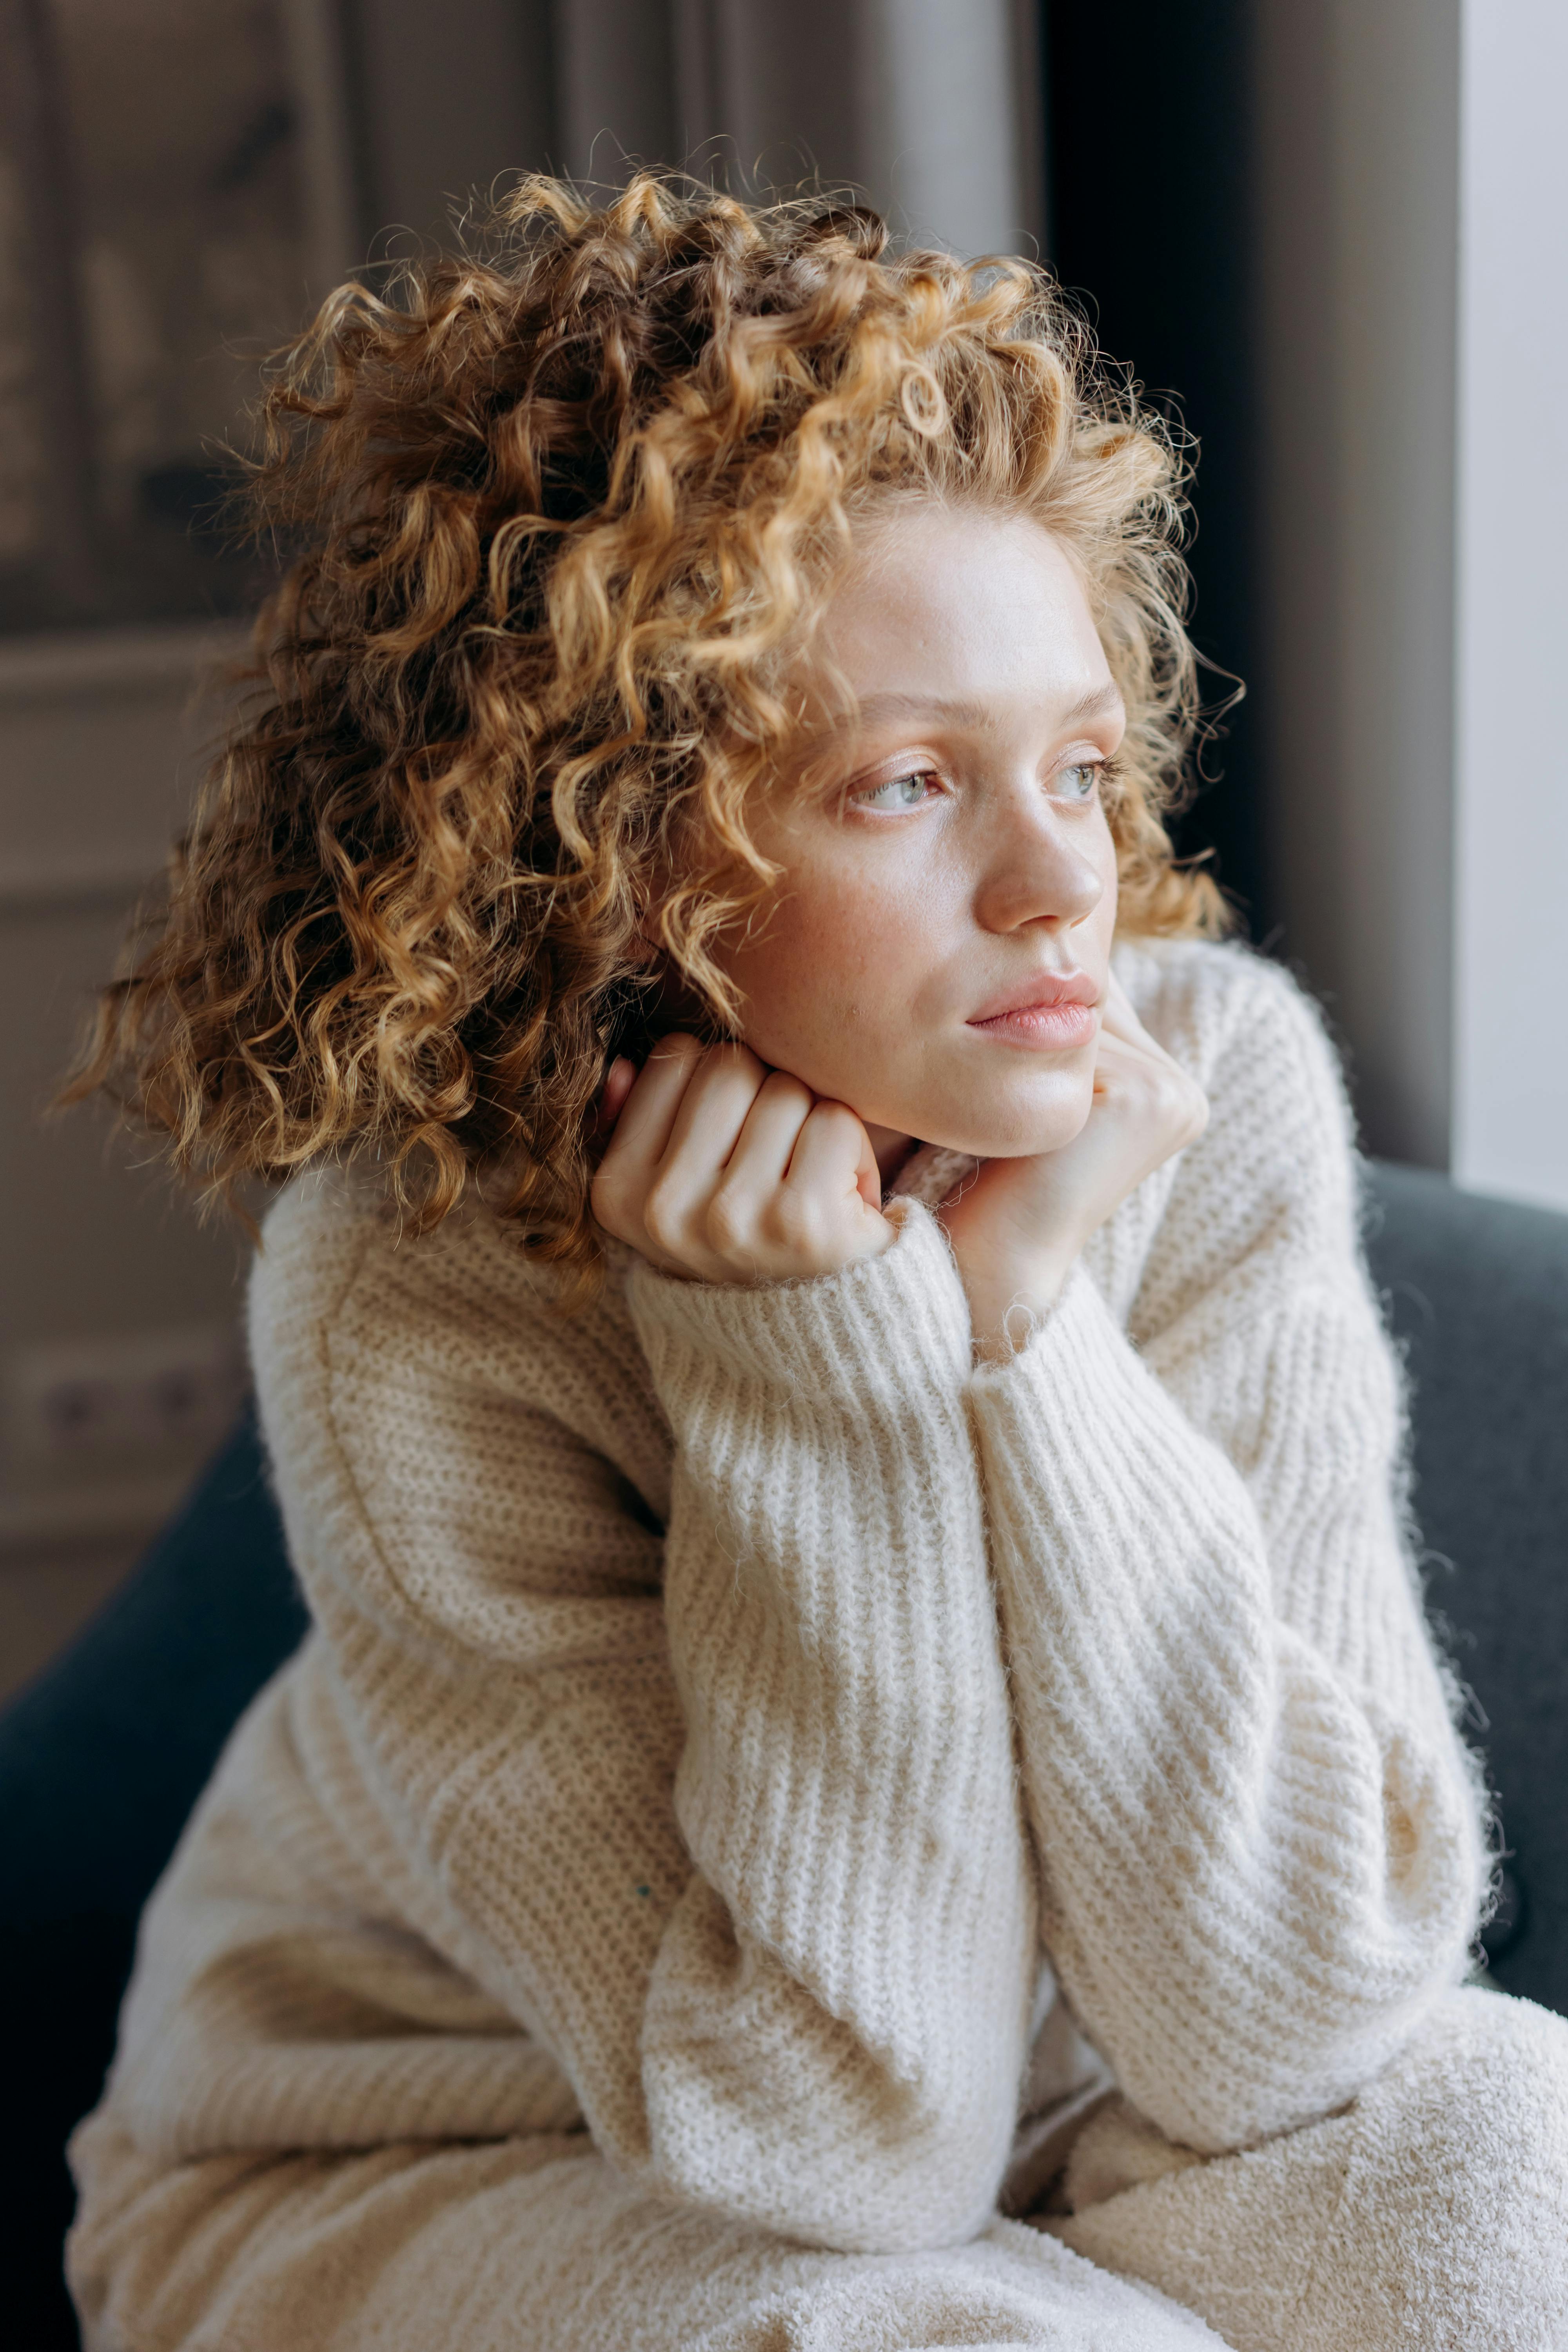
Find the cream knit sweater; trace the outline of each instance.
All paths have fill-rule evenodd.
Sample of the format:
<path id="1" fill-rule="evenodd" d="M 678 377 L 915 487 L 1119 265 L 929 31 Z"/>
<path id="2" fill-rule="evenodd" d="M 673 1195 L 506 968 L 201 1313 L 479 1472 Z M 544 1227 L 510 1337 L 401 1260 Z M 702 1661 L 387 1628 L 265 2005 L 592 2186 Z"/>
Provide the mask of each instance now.
<path id="1" fill-rule="evenodd" d="M 616 2168 L 649 2188 L 827 2247 L 891 2251 L 963 2241 L 986 2221 L 1034 2113 L 1061 2108 L 1093 2066 L 1054 1988 L 1135 2105 L 1169 2137 L 1207 2152 L 1246 2145 L 1338 2106 L 1400 2048 L 1465 1966 L 1485 1874 L 1477 1792 L 1426 1637 L 1400 1524 L 1398 1385 L 1359 1262 L 1352 1160 L 1338 1075 L 1315 1018 L 1285 976 L 1239 950 L 1185 944 L 1122 950 L 1118 964 L 1142 1019 L 1211 1096 L 1207 1134 L 1123 1205 L 1016 1360 L 975 1372 L 960 1278 L 930 1209 L 907 1198 L 887 1253 L 831 1278 L 752 1290 L 676 1284 L 625 1259 L 592 1308 L 564 1319 L 510 1239 L 479 1213 L 409 1245 L 360 1186 L 333 1177 L 297 1182 L 270 1213 L 252 1289 L 252 1348 L 279 1496 L 316 1630 L 244 1719 L 149 1911 L 108 2103 L 142 2147 L 163 2156 L 496 2137 L 585 2123 Z"/>

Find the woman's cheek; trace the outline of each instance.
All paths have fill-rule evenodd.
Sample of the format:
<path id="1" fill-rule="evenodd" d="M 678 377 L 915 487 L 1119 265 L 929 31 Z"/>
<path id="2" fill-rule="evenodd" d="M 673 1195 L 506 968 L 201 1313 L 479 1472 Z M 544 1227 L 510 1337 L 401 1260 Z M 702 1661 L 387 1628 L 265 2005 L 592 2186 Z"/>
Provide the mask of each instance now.
<path id="1" fill-rule="evenodd" d="M 910 1039 L 909 1020 L 890 1026 L 886 1001 L 862 971 L 836 968 L 825 953 L 805 980 L 793 971 L 771 994 L 763 988 L 754 999 L 754 1019 L 748 1024 L 747 1042 L 766 1064 L 790 1071 L 820 1096 L 847 1103 L 864 1118 L 886 1121 L 879 1099 L 889 1086 L 898 1094 L 897 1068 Z"/>

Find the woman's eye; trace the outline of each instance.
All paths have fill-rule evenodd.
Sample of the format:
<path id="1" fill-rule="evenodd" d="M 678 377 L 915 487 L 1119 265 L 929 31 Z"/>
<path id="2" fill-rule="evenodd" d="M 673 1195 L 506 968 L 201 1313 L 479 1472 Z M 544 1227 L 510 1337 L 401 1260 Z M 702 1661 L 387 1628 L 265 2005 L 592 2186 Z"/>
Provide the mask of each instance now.
<path id="1" fill-rule="evenodd" d="M 1073 802 L 1086 802 L 1092 797 L 1100 782 L 1102 771 L 1100 761 L 1076 763 L 1057 772 L 1052 782 L 1052 791 L 1055 795 Z"/>
<path id="2" fill-rule="evenodd" d="M 897 811 L 919 806 L 928 796 L 934 780 L 929 772 L 915 772 L 890 779 L 878 786 L 852 794 L 853 803 L 859 807 L 883 811 Z"/>

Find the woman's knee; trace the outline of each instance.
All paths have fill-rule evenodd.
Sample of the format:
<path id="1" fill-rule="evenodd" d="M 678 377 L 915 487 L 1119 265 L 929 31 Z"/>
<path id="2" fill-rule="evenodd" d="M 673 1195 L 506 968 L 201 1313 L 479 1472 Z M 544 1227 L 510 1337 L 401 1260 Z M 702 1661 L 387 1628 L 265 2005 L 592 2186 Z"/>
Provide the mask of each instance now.
<path id="1" fill-rule="evenodd" d="M 1531 2352 L 1568 2340 L 1568 2021 L 1529 2003 L 1476 1988 L 1446 1995 L 1403 2054 L 1361 2097 L 1350 2113 L 1346 2184 L 1320 2266 L 1321 2291 L 1330 2302 L 1360 2303 L 1363 2326 L 1368 2286 L 1390 2341 L 1462 2347 L 1465 2352 Z"/>
<path id="2" fill-rule="evenodd" d="M 1403 2053 L 1357 2100 L 1358 2137 L 1369 2162 L 1377 2155 L 1402 2179 L 1423 2176 L 1452 2185 L 1473 2175 L 1474 2193 L 1503 2200 L 1532 2182 L 1557 2192 L 1547 2200 L 1559 2228 L 1568 2232 L 1568 2020 L 1532 2003 L 1471 1986 L 1445 1995 Z"/>
<path id="3" fill-rule="evenodd" d="M 1384 2352 L 1384 2347 L 1423 2345 L 1476 2352 L 1533 2352 L 1568 2339 L 1568 2020 L 1490 1992 L 1468 1988 L 1444 1996 L 1396 2060 L 1346 2109 L 1241 2156 L 1197 2160 L 1116 2105 L 1095 2119 L 1068 2174 L 1072 2215 L 1049 2228 L 1089 2260 L 1140 2276 L 1205 2315 L 1227 2341 L 1248 2352 L 1286 2346 L 1296 2352 Z"/>

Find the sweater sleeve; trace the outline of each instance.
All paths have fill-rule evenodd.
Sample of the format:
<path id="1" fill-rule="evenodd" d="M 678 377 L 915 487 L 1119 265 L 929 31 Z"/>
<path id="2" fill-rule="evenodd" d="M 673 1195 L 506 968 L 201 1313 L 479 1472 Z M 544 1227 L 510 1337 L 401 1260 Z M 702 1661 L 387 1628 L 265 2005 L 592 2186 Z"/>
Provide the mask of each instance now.
<path id="1" fill-rule="evenodd" d="M 632 1323 L 676 1447 L 663 1545 L 622 1476 L 543 1411 L 498 1415 L 468 1366 L 452 1413 L 401 1436 L 388 1408 L 386 1333 L 359 1345 L 348 1310 L 321 1327 L 340 1360 L 324 1434 L 268 1421 L 296 1552 L 332 1654 L 349 1732 L 417 1881 L 439 1887 L 442 1909 L 423 1926 L 558 2058 L 606 2156 L 649 2187 L 822 2245 L 887 2250 L 965 2239 L 992 2210 L 1014 2126 L 1038 1939 L 966 1403 L 969 1331 L 961 1286 L 935 1222 L 910 1203 L 882 1257 L 822 1281 L 750 1291 L 672 1283 L 639 1268 L 627 1286 Z M 557 1394 L 565 1408 L 583 1377 L 614 1389 L 615 1365 L 574 1358 L 571 1327 L 554 1321 Z M 310 1507 L 289 1466 L 337 1447 L 333 1512 Z M 407 1393 L 416 1412 L 445 1384 L 437 1340 L 411 1353 Z M 638 1565 L 652 1545 L 663 1574 L 650 1590 Z M 497 1502 L 494 1441 L 504 1425 L 508 1448 Z"/>
<path id="2" fill-rule="evenodd" d="M 1031 1822 L 1043 1871 L 1043 1932 L 1068 1997 L 1134 2103 L 1171 2137 L 1208 2152 L 1249 2144 L 1341 2105 L 1399 2049 L 1428 2001 L 1464 1970 L 1485 1869 L 1474 1773 L 1454 1731 L 1401 1531 L 1398 1381 L 1358 1257 L 1349 1129 L 1337 1074 L 1314 1016 L 1284 979 L 1259 973 L 1211 1077 L 1212 1125 L 1177 1175 L 1137 1349 L 1122 1332 L 1081 1264 L 1044 1325 L 1012 1362 L 977 1376 L 973 1394 Z"/>

